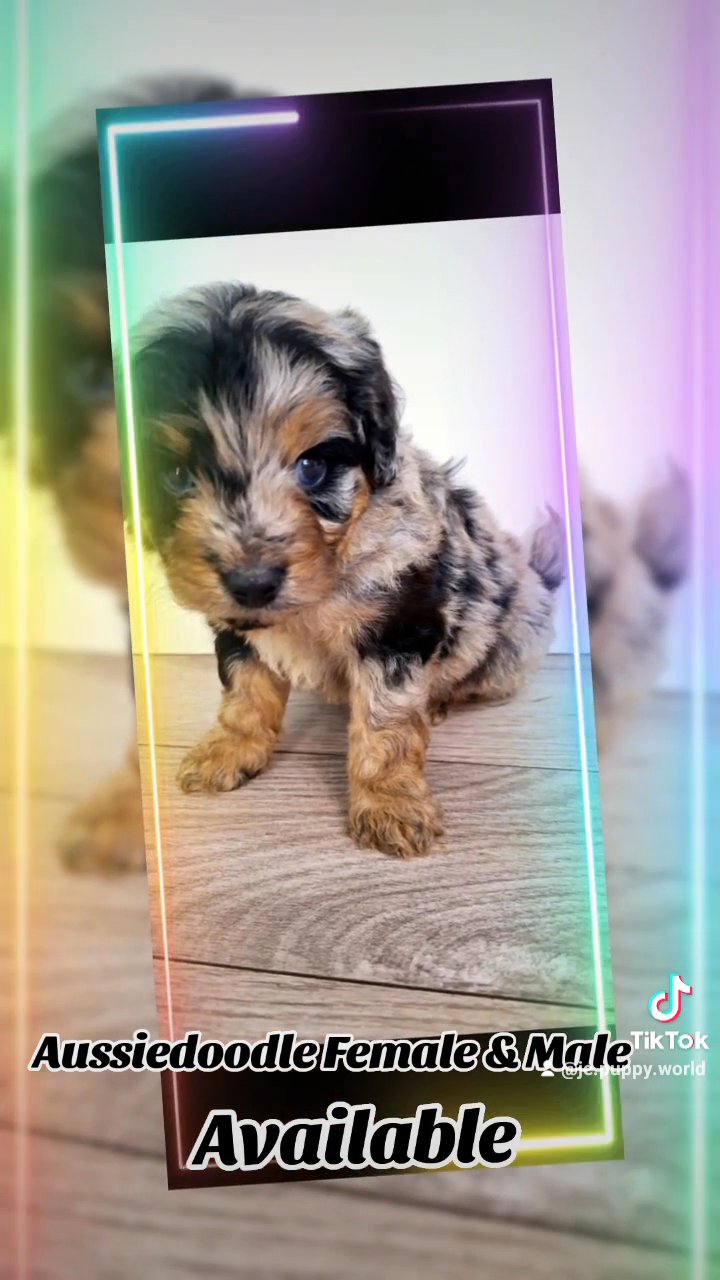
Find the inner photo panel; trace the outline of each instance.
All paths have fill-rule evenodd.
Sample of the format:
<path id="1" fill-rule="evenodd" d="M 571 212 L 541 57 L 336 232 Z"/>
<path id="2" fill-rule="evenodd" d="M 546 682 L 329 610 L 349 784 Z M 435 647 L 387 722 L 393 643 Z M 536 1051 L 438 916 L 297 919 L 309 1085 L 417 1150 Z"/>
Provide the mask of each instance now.
<path id="1" fill-rule="evenodd" d="M 612 1028 L 613 1018 L 598 782 L 562 263 L 559 192 L 550 83 L 536 81 L 98 112 L 107 256 L 121 438 L 138 730 L 161 1034 L 255 1040 L 287 1029 L 321 1041 L 330 1033 L 387 1038 L 568 1029 L 577 1037 Z M 170 1185 L 257 1180 L 257 1176 L 183 1168 L 207 1110 L 229 1105 L 255 1118 L 321 1115 L 337 1089 L 394 1116 L 425 1101 L 442 1101 L 447 1113 L 480 1098 L 523 1122 L 519 1162 L 605 1158 L 622 1154 L 615 1082 L 608 1076 L 482 1072 L 346 1077 L 190 1071 L 163 1080 Z"/>

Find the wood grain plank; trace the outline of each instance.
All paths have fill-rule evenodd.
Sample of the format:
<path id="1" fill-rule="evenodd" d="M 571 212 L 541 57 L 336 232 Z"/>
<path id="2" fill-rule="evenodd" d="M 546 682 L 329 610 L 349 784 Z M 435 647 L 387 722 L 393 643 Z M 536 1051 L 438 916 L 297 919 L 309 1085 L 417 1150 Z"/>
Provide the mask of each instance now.
<path id="1" fill-rule="evenodd" d="M 608 867 L 619 863 L 624 869 L 650 870 L 666 876 L 682 877 L 687 875 L 693 826 L 693 748 L 692 697 L 689 693 L 655 693 L 617 731 L 604 750 L 600 775 L 603 811 L 605 816 L 606 856 Z M 708 695 L 704 701 L 705 739 L 709 748 L 720 741 L 720 696 Z M 710 857 L 705 871 L 709 882 L 720 884 L 720 859 Z"/>
<path id="2" fill-rule="evenodd" d="M 434 729 L 429 750 L 430 759 L 449 761 L 576 769 L 579 764 L 576 703 L 571 655 L 550 655 L 525 689 L 507 703 L 497 706 L 460 708 Z M 157 745 L 186 748 L 198 740 L 214 721 L 220 694 L 215 658 L 196 655 L 152 655 L 151 677 Z M 347 714 L 344 708 L 328 707 L 312 694 L 298 691 L 291 694 L 279 751 L 346 756 Z M 139 739 L 144 745 L 148 741 L 144 699 L 138 698 Z M 143 672 L 136 655 L 135 661 L 137 688 L 143 688 Z M 590 681 L 588 660 L 582 659 L 583 680 Z M 594 742 L 590 746 L 591 766 L 596 769 Z"/>
<path id="3" fill-rule="evenodd" d="M 29 956 L 30 994 L 25 1061 L 43 1034 L 51 1030 L 66 1038 L 125 1038 L 139 1027 L 158 1030 L 153 988 L 146 877 L 131 876 L 114 879 L 68 872 L 58 861 L 54 840 L 71 802 L 43 798 L 31 804 Z M 358 1034 L 432 1034 L 444 1030 L 576 1025 L 588 1019 L 588 1010 L 422 991 L 185 965 L 172 966 L 174 1008 L 178 1030 L 200 1027 L 207 1035 L 259 1038 L 269 1030 L 305 1028 L 308 1035 L 321 1035 L 339 1026 Z M 159 1082 L 154 1076 L 42 1073 L 31 1077 L 30 1117 L 33 1128 L 145 1148 L 159 1154 L 163 1149 Z M 12 981 L 6 982 L 0 995 L 0 1040 L 15 1043 Z M 0 1118 L 8 1123 L 13 1113 L 12 1091 L 0 1088 Z"/>
<path id="4" fill-rule="evenodd" d="M 268 772 L 240 792 L 221 795 L 183 795 L 174 780 L 181 752 L 167 747 L 157 754 L 170 955 L 177 959 L 308 974 L 579 1004 L 592 1004 L 587 884 L 579 775 L 573 772 L 430 763 L 427 777 L 447 812 L 445 851 L 407 863 L 357 848 L 346 833 L 344 764 L 338 758 L 289 754 L 277 757 Z M 149 859 L 156 955 L 161 953 L 156 859 Z M 154 839 L 149 813 L 145 837 Z M 140 763 L 147 768 L 147 749 L 143 750 Z"/>
<path id="5" fill-rule="evenodd" d="M 29 813 L 27 952 L 27 1031 L 22 1060 L 27 1062 L 42 1034 L 56 1031 L 61 1037 L 123 1038 L 140 1026 L 156 1029 L 147 881 L 145 874 L 113 878 L 69 872 L 58 859 L 57 836 L 75 799 L 31 798 Z M 158 1081 L 138 1075 L 130 1086 L 104 1073 L 92 1076 L 44 1073 L 28 1076 L 29 1123 L 36 1129 L 47 1127 L 63 1133 L 134 1145 L 138 1137 L 160 1157 L 164 1144 Z M 14 936 L 3 963 L 4 982 L 0 983 L 0 1042 L 17 1051 L 17 1006 L 15 998 Z M 8 1072 L 0 1072 L 0 1117 L 7 1124 L 15 1111 L 14 1081 Z"/>
<path id="6" fill-rule="evenodd" d="M 625 1280 L 675 1280 L 679 1258 L 660 1249 L 640 1249 L 605 1236 L 602 1242 L 545 1228 L 482 1219 L 451 1208 L 357 1194 L 357 1184 L 251 1187 L 167 1193 L 160 1163 L 124 1153 L 49 1139 L 35 1139 L 31 1147 L 30 1234 L 33 1280 L 75 1280 L 78 1275 L 110 1280 L 130 1273 L 179 1280 L 208 1276 L 278 1280 L 368 1280 L 385 1275 L 411 1280 L 442 1275 L 447 1280 L 467 1280 L 478 1275 L 519 1277 L 528 1280 L 606 1280 L 619 1275 Z M 0 1170 L 0 1197 L 8 1227 L 13 1191 L 10 1162 Z M 424 1181 L 447 1183 L 450 1195 L 458 1174 L 444 1174 Z M 477 1181 L 507 1179 L 512 1169 L 494 1175 L 478 1172 Z M 4 1250 L 12 1248 L 13 1231 L 4 1231 Z M 382 1179 L 396 1187 L 402 1179 Z"/>
<path id="7" fill-rule="evenodd" d="M 175 1027 L 178 1036 L 202 1026 L 204 1036 L 222 1039 L 260 1039 L 271 1031 L 294 1030 L 300 1037 L 322 1039 L 332 1030 L 360 1037 L 429 1036 L 452 1030 L 471 1033 L 544 1027 L 568 1027 L 592 1020 L 592 1011 L 585 1007 L 496 999 L 492 997 L 455 994 L 294 976 L 171 962 L 170 976 Z M 161 1026 L 167 1026 L 166 982 L 163 963 L 156 960 L 156 982 Z"/>

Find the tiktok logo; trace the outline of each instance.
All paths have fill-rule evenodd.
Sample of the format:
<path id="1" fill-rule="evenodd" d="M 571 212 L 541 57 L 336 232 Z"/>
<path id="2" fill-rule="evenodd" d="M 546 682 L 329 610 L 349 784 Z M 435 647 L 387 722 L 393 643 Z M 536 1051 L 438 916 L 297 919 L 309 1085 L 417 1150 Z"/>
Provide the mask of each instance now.
<path id="1" fill-rule="evenodd" d="M 692 995 L 692 986 L 685 984 L 680 974 L 670 974 L 669 991 L 659 991 L 648 1001 L 648 1009 L 652 1017 L 659 1022 L 668 1023 L 677 1019 L 681 1012 L 683 995 Z"/>

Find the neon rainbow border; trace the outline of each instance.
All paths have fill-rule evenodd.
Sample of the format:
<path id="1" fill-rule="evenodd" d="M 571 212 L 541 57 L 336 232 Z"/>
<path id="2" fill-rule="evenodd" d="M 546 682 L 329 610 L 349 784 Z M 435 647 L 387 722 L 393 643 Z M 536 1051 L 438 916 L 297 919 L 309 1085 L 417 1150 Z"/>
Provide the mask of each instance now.
<path id="1" fill-rule="evenodd" d="M 564 308 L 560 243 L 549 212 L 548 189 L 542 102 L 534 98 L 504 102 L 470 104 L 457 109 L 472 109 L 528 106 L 537 113 L 545 214 L 547 274 L 554 354 L 554 380 L 556 393 L 563 495 L 563 512 L 569 557 L 569 579 L 584 829 L 587 860 L 594 987 L 598 1031 L 608 1030 L 598 890 L 598 878 L 587 750 L 587 727 L 580 653 L 578 607 L 575 575 L 582 564 L 582 549 L 573 544 L 568 459 L 574 456 L 573 428 Z M 126 295 L 118 138 L 140 134 L 297 124 L 300 119 L 298 111 L 276 112 L 169 118 L 100 126 L 101 155 L 107 156 L 109 209 L 113 235 L 116 299 L 112 299 L 113 280 L 109 272 L 112 316 L 116 314 L 121 362 L 120 381 L 123 388 L 131 510 L 136 531 L 142 528 L 131 370 L 131 349 Z M 154 835 L 157 861 L 164 976 L 169 1034 L 174 1039 L 174 1025 L 170 969 L 155 734 L 142 539 L 134 537 L 139 601 L 141 656 L 144 677 Z M 520 1150 L 534 1153 L 594 1150 L 612 1146 L 618 1138 L 610 1077 L 599 1076 L 604 1127 L 598 1132 L 556 1135 L 521 1140 Z M 173 1077 L 174 1117 L 178 1156 L 183 1151 L 177 1085 Z M 424 109 L 451 110 L 450 105 Z"/>
<path id="2" fill-rule="evenodd" d="M 713 60 L 720 36 L 720 24 L 708 0 L 693 0 L 689 6 L 688 45 L 691 83 L 687 105 L 688 164 L 686 177 L 692 221 L 686 262 L 688 270 L 686 321 L 691 338 L 691 366 L 689 373 L 688 418 L 693 501 L 692 522 L 692 564 L 690 617 L 691 759 L 690 840 L 692 875 L 691 921 L 694 1000 L 699 1026 L 708 1026 L 708 907 L 704 888 L 708 880 L 711 777 L 713 772 L 706 701 L 712 678 L 713 601 L 710 571 L 713 549 L 717 554 L 717 531 L 707 500 L 719 478 L 717 434 L 713 439 L 711 422 L 716 429 L 720 390 L 713 369 L 712 343 L 720 328 L 720 312 L 715 291 L 718 282 L 717 223 L 713 241 L 714 187 L 720 188 L 717 165 L 719 151 L 711 129 L 720 103 Z M 689 1205 L 691 1280 L 706 1280 L 709 1273 L 709 1227 L 708 1184 L 710 1172 L 708 1141 L 709 1085 L 706 1077 L 695 1077 L 691 1097 Z"/>
<path id="3" fill-rule="evenodd" d="M 30 79 L 28 0 L 18 0 L 8 17 L 15 54 L 15 77 L 13 101 L 13 145 L 12 238 L 13 256 L 11 317 L 12 321 L 12 466 L 16 489 L 8 529 L 14 539 L 12 595 L 12 654 L 15 678 L 12 787 L 12 830 L 14 872 L 15 1056 L 13 1075 L 15 1114 L 14 1154 L 14 1261 L 17 1280 L 26 1280 L 30 1272 L 29 1187 L 29 1106 L 26 1060 L 29 1026 L 29 996 L 28 963 L 30 816 L 29 787 L 29 588 L 30 384 L 30 153 L 29 133 Z"/>

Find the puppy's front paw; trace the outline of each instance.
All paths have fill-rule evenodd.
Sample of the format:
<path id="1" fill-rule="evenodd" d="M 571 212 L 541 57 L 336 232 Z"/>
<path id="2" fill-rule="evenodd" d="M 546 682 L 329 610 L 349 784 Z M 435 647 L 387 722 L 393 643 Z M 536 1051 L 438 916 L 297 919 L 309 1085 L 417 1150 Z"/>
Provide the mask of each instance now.
<path id="1" fill-rule="evenodd" d="M 404 793 L 389 793 L 367 790 L 353 796 L 349 816 L 350 832 L 361 846 L 378 849 L 382 852 L 406 859 L 422 856 L 430 852 L 435 841 L 443 832 L 441 808 L 428 791 L 417 798 Z"/>
<path id="2" fill-rule="evenodd" d="M 145 868 L 145 855 L 140 781 L 137 768 L 129 764 L 121 769 L 99 790 L 71 813 L 60 836 L 60 854 L 65 865 L 71 870 L 89 872 L 118 873 Z"/>
<path id="3" fill-rule="evenodd" d="M 200 740 L 185 756 L 180 766 L 177 777 L 182 790 L 186 792 L 204 791 L 221 792 L 239 788 L 265 769 L 272 755 L 272 743 L 229 733 L 221 727 L 215 727 Z"/>

